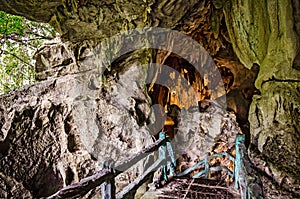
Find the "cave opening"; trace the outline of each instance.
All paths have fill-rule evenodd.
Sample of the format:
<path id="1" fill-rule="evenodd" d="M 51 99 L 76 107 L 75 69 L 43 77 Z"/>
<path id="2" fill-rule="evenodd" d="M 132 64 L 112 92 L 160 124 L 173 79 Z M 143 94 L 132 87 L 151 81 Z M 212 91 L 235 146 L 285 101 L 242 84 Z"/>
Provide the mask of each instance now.
<path id="1" fill-rule="evenodd" d="M 159 70 L 158 74 L 156 78 L 160 80 L 160 84 L 147 85 L 148 93 L 152 101 L 152 105 L 157 104 L 161 106 L 161 110 L 156 111 L 156 115 L 160 117 L 166 117 L 164 125 L 162 129 L 155 129 L 157 133 L 161 130 L 165 131 L 172 139 L 176 133 L 176 130 L 180 121 L 180 112 L 182 108 L 186 110 L 198 108 L 200 112 L 205 110 L 210 104 L 205 101 L 207 100 L 214 100 L 224 106 L 227 111 L 233 112 L 236 116 L 236 120 L 242 131 L 246 136 L 247 147 L 250 140 L 250 130 L 248 118 L 249 108 L 253 95 L 259 91 L 255 88 L 254 83 L 259 70 L 259 66 L 254 66 L 252 70 L 248 70 L 238 62 L 235 58 L 227 59 L 219 57 L 215 58 L 214 61 L 216 65 L 215 70 L 208 74 L 201 75 L 199 70 L 186 60 L 175 54 L 172 53 L 164 59 L 163 65 L 165 65 L 164 70 Z M 215 73 L 220 73 L 221 79 L 215 78 Z M 207 75 L 211 76 L 210 79 Z"/>
<path id="2" fill-rule="evenodd" d="M 157 79 L 160 79 L 160 84 L 148 85 L 148 93 L 152 101 L 152 105 L 156 104 L 161 106 L 163 110 L 157 111 L 158 116 L 163 118 L 166 114 L 166 119 L 162 130 L 166 132 L 168 136 L 173 139 L 176 133 L 176 129 L 180 120 L 180 113 L 181 109 L 187 109 L 194 108 L 198 106 L 198 102 L 206 99 L 210 99 L 210 93 L 205 81 L 204 77 L 201 76 L 199 71 L 191 64 L 186 60 L 180 57 L 175 54 L 171 53 L 164 61 L 164 70 L 160 70 Z"/>

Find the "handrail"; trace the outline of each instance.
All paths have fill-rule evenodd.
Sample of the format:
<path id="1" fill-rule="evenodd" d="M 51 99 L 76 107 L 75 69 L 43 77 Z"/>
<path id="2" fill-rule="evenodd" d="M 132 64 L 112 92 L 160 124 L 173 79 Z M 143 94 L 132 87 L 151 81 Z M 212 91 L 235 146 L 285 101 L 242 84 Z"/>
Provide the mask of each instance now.
<path id="1" fill-rule="evenodd" d="M 159 149 L 160 146 L 164 145 L 167 141 L 168 140 L 164 137 L 159 139 L 152 144 L 151 144 L 147 147 L 142 149 L 140 152 L 121 162 L 116 164 L 114 169 L 118 171 L 117 175 L 128 169 L 133 165 L 135 164 L 142 159 L 146 157 L 150 153 L 155 151 Z"/>
<path id="2" fill-rule="evenodd" d="M 223 166 L 210 167 L 209 165 L 209 161 L 212 159 L 224 156 L 228 157 L 230 161 L 235 162 L 235 158 L 230 154 L 226 152 L 220 152 L 222 153 L 215 154 L 211 156 L 208 156 L 206 153 L 205 159 L 197 163 L 193 166 L 189 168 L 177 176 L 179 176 L 180 177 L 188 174 L 195 170 L 202 165 L 206 165 L 205 166 L 204 170 L 200 171 L 200 172 L 193 176 L 193 178 L 198 178 L 203 175 L 205 175 L 205 178 L 207 178 L 209 172 L 213 172 L 222 170 L 226 172 L 232 177 L 234 177 L 234 174 L 227 168 Z"/>
<path id="3" fill-rule="evenodd" d="M 128 195 L 131 195 L 133 191 L 137 189 L 143 182 L 144 184 L 144 180 L 148 178 L 149 175 L 150 177 L 151 172 L 156 171 L 162 164 L 164 160 L 165 159 L 160 158 L 150 167 L 141 175 L 132 182 L 116 195 L 116 199 L 120 199 L 123 198 Z"/>
<path id="4" fill-rule="evenodd" d="M 103 199 L 115 199 L 128 198 L 128 197 L 132 198 L 135 192 L 150 176 L 154 172 L 161 166 L 163 166 L 162 173 L 163 180 L 168 181 L 167 170 L 171 176 L 176 176 L 180 177 L 188 174 L 195 170 L 202 165 L 204 165 L 204 169 L 195 175 L 192 178 L 197 178 L 203 175 L 208 178 L 208 173 L 222 170 L 228 173 L 232 177 L 234 178 L 236 190 L 240 189 L 242 199 L 249 197 L 254 192 L 249 187 L 250 181 L 243 176 L 248 171 L 245 171 L 245 166 L 243 160 L 248 157 L 245 151 L 245 147 L 243 143 L 245 138 L 242 134 L 237 136 L 235 145 L 236 149 L 236 156 L 235 158 L 230 154 L 226 152 L 222 152 L 211 156 L 206 155 L 204 160 L 197 163 L 183 172 L 184 173 L 176 174 L 176 161 L 170 141 L 163 132 L 161 132 L 157 141 L 147 147 L 143 148 L 140 152 L 121 162 L 116 164 L 114 169 L 103 169 L 90 176 L 83 179 L 78 182 L 63 188 L 51 196 L 47 197 L 49 199 L 57 198 L 76 197 L 83 196 L 91 190 L 101 185 Z M 159 150 L 159 157 L 153 164 L 153 165 L 117 194 L 115 196 L 115 189 L 114 178 L 121 173 L 125 171 L 152 152 Z M 234 172 L 232 172 L 227 168 L 223 166 L 210 167 L 209 162 L 212 159 L 225 156 L 228 157 L 230 161 L 234 162 Z"/>
<path id="5" fill-rule="evenodd" d="M 56 193 L 46 198 L 49 199 L 60 198 L 75 197 L 79 197 L 84 195 L 90 191 L 92 189 L 98 186 L 99 186 L 106 181 L 112 178 L 114 175 L 112 172 L 107 169 L 104 169 L 97 172 L 93 175 L 85 178 L 76 183 L 70 185 L 63 188 Z"/>
<path id="6" fill-rule="evenodd" d="M 108 189 L 110 193 L 102 194 L 102 198 L 106 199 L 111 198 L 123 198 L 130 194 L 146 180 L 150 175 L 152 171 L 156 171 L 163 163 L 167 164 L 166 158 L 167 158 L 166 154 L 167 148 L 163 146 L 169 141 L 169 140 L 162 131 L 160 137 L 157 141 L 147 147 L 142 149 L 140 152 L 121 162 L 116 164 L 114 170 L 110 169 L 103 169 L 95 173 L 94 175 L 84 178 L 78 182 L 67 186 L 50 196 L 46 199 L 62 198 L 71 197 L 78 197 L 83 196 L 87 193 L 92 189 L 97 187 L 101 185 L 105 185 L 103 188 L 106 186 L 114 186 L 110 189 Z M 164 153 L 160 153 L 158 160 L 142 174 L 115 196 L 115 194 L 110 192 L 115 189 L 114 178 L 121 173 L 125 171 L 152 152 L 157 151 L 160 147 L 160 151 L 164 151 Z M 171 157 L 175 157 L 172 153 Z"/>
<path id="7" fill-rule="evenodd" d="M 239 134 L 236 138 L 236 149 L 235 170 L 235 188 L 240 190 L 241 198 L 243 199 L 254 198 L 259 199 L 263 199 L 263 193 L 262 184 L 261 180 L 254 169 L 252 167 L 251 162 L 247 154 L 247 150 L 244 143 L 245 137 Z"/>
<path id="8" fill-rule="evenodd" d="M 251 164 L 244 144 L 245 136 L 243 135 L 237 135 L 235 142 L 236 156 L 235 158 L 227 152 L 222 152 L 208 157 L 208 155 L 205 156 L 205 159 L 197 163 L 193 166 L 186 170 L 182 173 L 177 176 L 183 176 L 188 174 L 195 170 L 199 167 L 204 164 L 205 168 L 195 175 L 194 174 L 193 178 L 197 178 L 203 175 L 207 178 L 209 172 L 213 172 L 223 170 L 229 175 L 234 178 L 235 189 L 240 191 L 241 197 L 242 199 L 255 198 L 259 198 L 259 199 L 263 198 L 262 193 L 262 189 L 261 182 L 258 176 L 254 179 L 253 178 L 255 171 L 251 168 Z M 209 167 L 209 160 L 215 158 L 223 156 L 228 157 L 230 161 L 234 162 L 234 173 L 224 166 Z M 251 176 L 253 177 L 248 177 Z"/>

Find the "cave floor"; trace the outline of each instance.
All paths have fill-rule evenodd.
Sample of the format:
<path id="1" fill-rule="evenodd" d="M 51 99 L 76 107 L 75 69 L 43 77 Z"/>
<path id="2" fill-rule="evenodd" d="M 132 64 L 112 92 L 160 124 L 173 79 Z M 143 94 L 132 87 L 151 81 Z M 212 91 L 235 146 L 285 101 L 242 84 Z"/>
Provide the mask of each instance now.
<path id="1" fill-rule="evenodd" d="M 219 199 L 236 199 L 241 198 L 240 194 L 234 189 L 233 183 L 228 183 L 223 181 L 219 181 L 202 179 L 195 179 L 183 177 L 180 178 L 176 177 L 167 184 L 161 188 L 151 191 L 147 191 L 141 199 L 166 199 L 170 198 L 175 199 L 205 199 L 203 198 L 212 199 L 214 198 Z"/>

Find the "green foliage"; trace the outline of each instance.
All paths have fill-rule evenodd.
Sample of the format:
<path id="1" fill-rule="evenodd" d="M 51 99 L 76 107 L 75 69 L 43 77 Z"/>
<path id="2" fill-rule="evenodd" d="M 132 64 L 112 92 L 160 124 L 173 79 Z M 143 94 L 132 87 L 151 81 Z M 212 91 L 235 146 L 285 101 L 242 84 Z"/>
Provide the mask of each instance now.
<path id="1" fill-rule="evenodd" d="M 54 38 L 55 34 L 54 30 L 50 25 L 46 24 L 38 23 L 30 21 L 24 18 L 25 17 L 11 15 L 4 12 L 0 11 L 0 94 L 27 84 L 31 84 L 35 82 L 34 67 L 34 62 L 32 58 L 35 51 L 45 40 L 49 40 Z"/>

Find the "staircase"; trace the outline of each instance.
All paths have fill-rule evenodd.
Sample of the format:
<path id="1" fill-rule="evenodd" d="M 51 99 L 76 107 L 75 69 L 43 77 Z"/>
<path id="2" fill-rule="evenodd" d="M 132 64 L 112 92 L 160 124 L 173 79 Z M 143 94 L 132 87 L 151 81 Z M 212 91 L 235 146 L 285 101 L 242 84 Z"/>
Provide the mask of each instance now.
<path id="1" fill-rule="evenodd" d="M 233 183 L 229 184 L 223 181 L 223 182 L 212 180 L 203 179 L 195 178 L 194 179 L 185 177 L 175 177 L 167 184 L 161 188 L 147 191 L 141 198 L 142 199 L 182 199 L 215 199 L 240 199 L 241 195 L 235 191 Z"/>
<path id="2" fill-rule="evenodd" d="M 215 154 L 210 156 L 206 155 L 205 159 L 197 163 L 193 166 L 178 174 L 176 171 L 176 161 L 170 141 L 162 131 L 159 140 L 145 148 L 141 151 L 133 156 L 121 162 L 116 164 L 114 168 L 105 166 L 104 168 L 93 175 L 83 179 L 78 182 L 63 188 L 51 196 L 47 197 L 48 199 L 59 198 L 79 198 L 83 196 L 91 190 L 101 185 L 101 195 L 103 199 L 112 199 L 133 198 L 138 188 L 156 171 L 161 167 L 161 171 L 158 181 L 163 182 L 163 187 L 159 189 L 151 188 L 141 197 L 143 199 L 174 198 L 182 199 L 207 198 L 211 199 L 214 198 L 229 198 L 231 199 L 240 198 L 244 199 L 251 198 L 263 199 L 260 179 L 253 175 L 254 171 L 252 168 L 243 143 L 245 136 L 238 135 L 236 138 L 236 153 L 235 157 L 225 152 Z M 159 154 L 158 158 L 144 173 L 139 176 L 131 183 L 116 194 L 114 179 L 119 174 L 128 169 L 150 153 L 158 150 Z M 210 166 L 209 160 L 227 155 L 230 161 L 234 162 L 234 172 L 223 166 Z M 210 175 L 219 171 L 224 172 L 232 178 L 234 182 L 228 183 L 221 180 L 216 181 L 208 178 Z M 198 171 L 196 175 L 193 174 L 192 178 L 186 176 L 193 173 L 194 171 Z M 199 172 L 198 167 L 204 167 Z"/>

